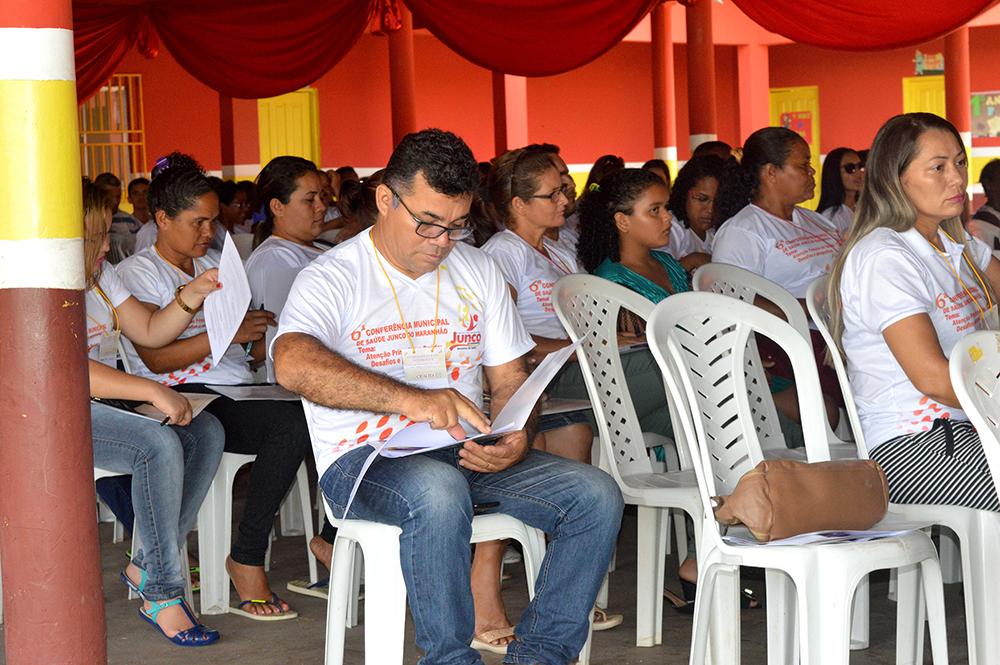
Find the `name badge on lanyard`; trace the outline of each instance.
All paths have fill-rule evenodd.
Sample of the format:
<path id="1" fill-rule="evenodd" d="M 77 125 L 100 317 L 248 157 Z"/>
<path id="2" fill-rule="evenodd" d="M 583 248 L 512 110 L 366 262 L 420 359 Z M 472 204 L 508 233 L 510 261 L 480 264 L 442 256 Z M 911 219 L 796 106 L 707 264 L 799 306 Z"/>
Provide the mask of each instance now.
<path id="1" fill-rule="evenodd" d="M 998 306 L 995 304 L 984 312 L 981 322 L 983 330 L 994 331 L 1000 330 L 1000 314 L 998 314 Z"/>
<path id="2" fill-rule="evenodd" d="M 112 330 L 101 335 L 99 343 L 99 360 L 116 360 L 118 357 L 118 345 L 120 332 L 116 330 Z"/>
<path id="3" fill-rule="evenodd" d="M 403 351 L 402 362 L 405 377 L 408 381 L 427 388 L 444 388 L 449 386 L 444 347 L 433 348 L 424 346 L 413 349 L 407 349 Z"/>

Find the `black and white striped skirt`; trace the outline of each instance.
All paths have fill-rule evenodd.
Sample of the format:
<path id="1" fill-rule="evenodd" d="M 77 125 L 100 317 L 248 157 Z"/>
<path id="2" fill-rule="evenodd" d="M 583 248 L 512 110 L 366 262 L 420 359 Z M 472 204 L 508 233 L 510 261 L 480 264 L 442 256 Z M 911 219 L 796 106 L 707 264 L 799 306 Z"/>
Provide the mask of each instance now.
<path id="1" fill-rule="evenodd" d="M 937 419 L 929 431 L 894 438 L 878 446 L 871 452 L 871 456 L 883 469 L 887 478 L 891 502 L 905 504 L 926 504 L 955 505 L 984 510 L 1000 511 L 1000 504 L 992 476 L 978 435 L 970 422 Z"/>

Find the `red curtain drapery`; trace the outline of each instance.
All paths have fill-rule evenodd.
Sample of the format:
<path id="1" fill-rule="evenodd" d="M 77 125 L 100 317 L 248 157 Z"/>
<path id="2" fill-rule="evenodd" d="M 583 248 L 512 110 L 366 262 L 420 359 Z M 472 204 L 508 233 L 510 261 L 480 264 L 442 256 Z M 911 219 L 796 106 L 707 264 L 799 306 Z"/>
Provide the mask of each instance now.
<path id="1" fill-rule="evenodd" d="M 660 0 L 405 0 L 418 23 L 426 27 L 440 40 L 468 60 L 490 70 L 521 76 L 542 76 L 563 73 L 590 62 L 622 40 Z"/>
<path id="2" fill-rule="evenodd" d="M 751 19 L 769 31 L 780 34 L 796 42 L 827 48 L 857 51 L 890 49 L 914 45 L 942 36 L 960 27 L 989 7 L 996 4 L 997 0 L 876 0 L 830 0 L 806 2 L 802 0 L 734 0 L 735 4 Z"/>
<path id="3" fill-rule="evenodd" d="M 78 98 L 83 101 L 96 91 L 111 75 L 137 39 L 148 44 L 152 33 L 142 33 L 147 21 L 180 65 L 203 83 L 225 95 L 243 98 L 264 98 L 295 90 L 320 78 L 350 50 L 367 27 L 375 3 L 361 0 L 77 0 L 74 4 L 74 32 L 76 56 Z"/>

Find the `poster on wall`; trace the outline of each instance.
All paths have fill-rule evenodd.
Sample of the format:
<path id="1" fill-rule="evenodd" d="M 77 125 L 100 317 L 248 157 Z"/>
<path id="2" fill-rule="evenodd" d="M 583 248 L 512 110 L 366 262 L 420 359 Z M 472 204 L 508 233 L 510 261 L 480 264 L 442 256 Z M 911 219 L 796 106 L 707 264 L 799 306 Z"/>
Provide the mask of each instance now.
<path id="1" fill-rule="evenodd" d="M 796 132 L 805 140 L 807 144 L 812 144 L 812 132 L 813 124 L 811 111 L 795 111 L 782 113 L 780 117 L 781 126 Z"/>
<path id="2" fill-rule="evenodd" d="M 991 92 L 981 92 L 973 93 L 971 97 L 971 129 L 973 138 L 1000 138 L 1000 90 Z"/>

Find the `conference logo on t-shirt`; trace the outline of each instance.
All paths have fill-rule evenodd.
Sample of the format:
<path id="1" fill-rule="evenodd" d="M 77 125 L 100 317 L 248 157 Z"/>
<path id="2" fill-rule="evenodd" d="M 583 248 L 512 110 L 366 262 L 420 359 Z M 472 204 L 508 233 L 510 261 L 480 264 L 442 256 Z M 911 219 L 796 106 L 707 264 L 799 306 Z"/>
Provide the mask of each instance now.
<path id="1" fill-rule="evenodd" d="M 969 306 L 975 304 L 972 295 L 964 290 L 954 294 L 938 293 L 935 299 L 935 304 L 945 318 L 954 328 L 956 332 L 962 333 L 976 329 L 981 318 L 977 308 Z M 978 287 L 969 287 L 976 290 L 975 294 L 979 295 Z"/>

